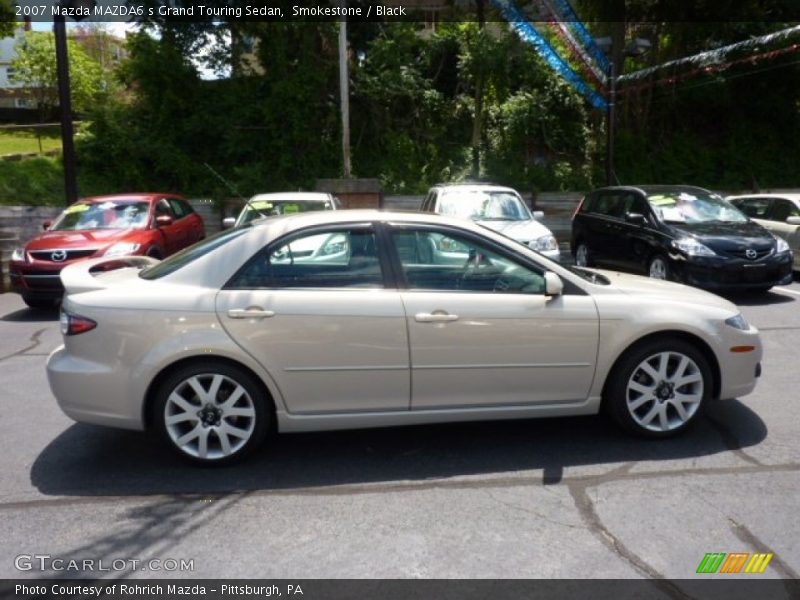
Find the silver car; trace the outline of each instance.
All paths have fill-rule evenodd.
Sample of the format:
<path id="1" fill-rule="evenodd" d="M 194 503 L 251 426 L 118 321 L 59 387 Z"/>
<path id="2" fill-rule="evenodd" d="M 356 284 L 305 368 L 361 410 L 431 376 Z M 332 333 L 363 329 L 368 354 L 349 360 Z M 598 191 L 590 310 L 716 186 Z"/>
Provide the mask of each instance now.
<path id="1" fill-rule="evenodd" d="M 771 194 L 756 194 L 741 196 L 731 196 L 726 199 L 738 208 L 750 218 L 787 242 L 794 254 L 793 270 L 800 273 L 800 194 L 789 194 L 773 193 Z"/>
<path id="2" fill-rule="evenodd" d="M 223 220 L 223 227 L 226 228 L 242 226 L 256 219 L 263 217 L 314 211 L 333 210 L 338 210 L 342 208 L 341 202 L 333 194 L 318 192 L 280 192 L 276 193 L 257 194 L 247 201 L 237 217 L 228 217 Z"/>
<path id="3" fill-rule="evenodd" d="M 694 421 L 709 400 L 744 396 L 754 389 L 763 350 L 758 333 L 730 302 L 698 289 L 632 275 L 561 266 L 499 234 L 468 222 L 427 214 L 368 211 L 330 211 L 262 219 L 240 228 L 227 230 L 161 262 L 145 257 L 86 260 L 61 272 L 66 291 L 61 319 L 64 342 L 47 360 L 48 380 L 62 410 L 77 421 L 137 430 L 154 429 L 182 456 L 211 464 L 237 459 L 257 447 L 273 427 L 283 433 L 456 421 L 586 415 L 605 409 L 628 431 L 652 438 L 677 434 Z"/>

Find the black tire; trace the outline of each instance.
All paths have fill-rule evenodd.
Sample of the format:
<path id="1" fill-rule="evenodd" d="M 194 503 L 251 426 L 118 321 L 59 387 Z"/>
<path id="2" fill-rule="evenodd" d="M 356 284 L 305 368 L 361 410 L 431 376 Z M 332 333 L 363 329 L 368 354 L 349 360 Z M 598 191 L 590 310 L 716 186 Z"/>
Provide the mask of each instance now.
<path id="1" fill-rule="evenodd" d="M 591 252 L 587 245 L 583 241 L 579 241 L 576 246 L 575 251 L 575 262 L 577 266 L 594 267 L 595 263 Z M 585 264 L 581 266 L 580 261 L 581 253 L 585 253 Z"/>
<path id="2" fill-rule="evenodd" d="M 147 252 L 146 254 L 147 256 L 158 260 L 162 260 L 162 255 L 160 251 L 155 247 L 151 247 Z"/>
<path id="3" fill-rule="evenodd" d="M 161 438 L 182 458 L 198 464 L 213 466 L 229 464 L 243 459 L 263 443 L 269 430 L 272 412 L 271 405 L 260 382 L 242 368 L 224 362 L 209 360 L 190 364 L 180 368 L 169 374 L 156 391 L 152 405 L 151 422 Z M 201 400 L 187 381 L 194 378 L 207 393 L 211 390 L 214 377 L 220 375 L 221 379 L 214 403 Z M 226 409 L 225 404 L 225 392 L 231 398 L 238 390 L 235 386 L 243 388 L 244 393 Z M 182 410 L 170 397 L 175 391 L 192 410 Z M 226 411 L 252 411 L 252 416 L 224 416 Z M 195 432 L 196 436 L 181 446 L 176 439 Z M 168 416 L 177 417 L 187 416 L 178 423 L 166 424 Z M 200 440 L 204 435 L 206 442 L 206 457 L 202 456 Z M 250 434 L 245 438 L 227 433 L 233 430 Z M 228 440 L 230 451 L 226 453 L 223 443 L 223 437 Z M 210 414 L 203 412 L 209 404 L 213 405 Z M 213 410 L 220 411 L 214 416 Z"/>
<path id="4" fill-rule="evenodd" d="M 706 358 L 694 345 L 681 340 L 657 339 L 635 345 L 625 352 L 609 375 L 603 397 L 603 407 L 617 424 L 630 433 L 646 438 L 664 438 L 679 434 L 694 424 L 712 396 L 713 380 L 711 368 Z M 703 388 L 698 388 L 696 383 L 670 386 L 668 376 L 665 387 L 651 378 L 642 368 L 644 361 L 659 360 L 661 353 L 670 353 L 666 366 L 667 375 L 676 375 L 682 364 L 682 356 L 692 361 L 685 364 L 683 373 L 693 378 L 699 375 Z M 657 392 L 653 394 L 653 401 L 643 400 L 646 395 L 635 389 L 629 389 L 629 383 L 641 387 L 654 387 Z M 699 402 L 687 405 L 675 398 L 676 395 L 699 398 Z M 642 423 L 650 414 L 655 411 L 651 419 L 659 418 L 659 423 L 649 428 Z M 676 407 L 679 403 L 688 418 L 683 419 Z M 661 415 L 663 411 L 668 427 L 662 428 Z M 661 391 L 666 396 L 673 392 L 673 397 L 658 398 Z"/>
<path id="5" fill-rule="evenodd" d="M 26 305 L 31 308 L 38 309 L 52 309 L 56 307 L 58 301 L 56 299 L 48 298 L 40 298 L 23 295 L 22 298 Z"/>
<path id="6" fill-rule="evenodd" d="M 654 254 L 649 260 L 647 266 L 647 273 L 649 277 L 662 280 L 669 281 L 673 279 L 669 261 L 666 256 L 659 254 Z M 658 277 L 654 275 L 654 265 L 660 264 L 664 274 L 664 277 Z"/>

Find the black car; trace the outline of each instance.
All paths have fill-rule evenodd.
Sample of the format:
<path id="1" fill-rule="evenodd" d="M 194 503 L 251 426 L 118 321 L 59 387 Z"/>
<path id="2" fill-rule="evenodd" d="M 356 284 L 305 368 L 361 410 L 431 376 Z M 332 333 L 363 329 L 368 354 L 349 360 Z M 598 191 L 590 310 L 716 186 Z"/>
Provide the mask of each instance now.
<path id="1" fill-rule="evenodd" d="M 596 266 L 643 273 L 655 278 L 672 280 L 707 289 L 719 290 L 743 288 L 765 291 L 775 285 L 789 284 L 792 280 L 793 256 L 788 244 L 751 220 L 732 205 L 710 191 L 694 186 L 625 186 L 601 188 L 586 195 L 572 219 L 571 251 L 578 266 Z"/>

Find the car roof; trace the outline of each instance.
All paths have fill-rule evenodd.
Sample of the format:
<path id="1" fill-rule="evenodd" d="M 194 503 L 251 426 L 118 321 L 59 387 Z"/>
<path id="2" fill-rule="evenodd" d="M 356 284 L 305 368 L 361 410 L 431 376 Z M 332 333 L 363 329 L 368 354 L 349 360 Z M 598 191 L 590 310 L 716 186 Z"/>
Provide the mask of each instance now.
<path id="1" fill-rule="evenodd" d="M 267 193 L 257 194 L 251 197 L 249 201 L 277 201 L 281 200 L 288 201 L 326 201 L 331 199 L 331 194 L 320 192 L 300 192 L 287 192 Z"/>
<path id="2" fill-rule="evenodd" d="M 147 192 L 145 193 L 137 192 L 135 193 L 131 193 L 111 194 L 81 198 L 78 202 L 92 203 L 105 202 L 113 200 L 132 200 L 151 201 L 165 197 L 183 199 L 182 195 L 171 193 L 163 193 Z"/>
<path id="3" fill-rule="evenodd" d="M 753 194 L 743 194 L 727 196 L 727 199 L 750 198 L 780 198 L 792 201 L 796 203 L 800 203 L 800 193 L 757 193 Z"/>
<path id="4" fill-rule="evenodd" d="M 613 191 L 617 190 L 622 191 L 637 191 L 642 193 L 647 196 L 669 193 L 679 193 L 684 192 L 688 193 L 697 192 L 714 193 L 709 190 L 697 186 L 685 185 L 648 184 L 645 185 L 606 186 L 608 187 L 597 188 L 594 192 L 601 191 Z"/>
<path id="5" fill-rule="evenodd" d="M 254 228 L 265 227 L 280 229 L 286 232 L 318 225 L 372 221 L 415 223 L 424 223 L 444 225 L 453 225 L 463 228 L 484 231 L 480 226 L 475 225 L 469 220 L 443 216 L 435 213 L 426 213 L 415 211 L 391 211 L 372 209 L 347 209 L 335 211 L 316 211 L 258 218 L 249 224 Z"/>
<path id="6" fill-rule="evenodd" d="M 468 192 L 487 191 L 509 192 L 518 193 L 514 189 L 506 186 L 502 186 L 494 184 L 482 183 L 456 183 L 452 184 L 439 184 L 432 188 L 445 191 L 464 191 Z"/>

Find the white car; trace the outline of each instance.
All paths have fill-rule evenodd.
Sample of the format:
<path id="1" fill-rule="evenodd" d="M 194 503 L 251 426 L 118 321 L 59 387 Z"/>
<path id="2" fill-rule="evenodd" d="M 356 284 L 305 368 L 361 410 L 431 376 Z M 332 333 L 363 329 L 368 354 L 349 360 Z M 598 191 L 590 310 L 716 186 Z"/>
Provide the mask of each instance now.
<path id="1" fill-rule="evenodd" d="M 532 213 L 515 189 L 489 184 L 440 184 L 430 189 L 421 206 L 422 212 L 429 212 L 471 220 L 491 229 L 499 232 L 539 252 L 550 259 L 558 261 L 561 256 L 556 238 L 548 228 L 537 220 L 543 218 L 543 212 L 537 211 Z"/>
<path id="2" fill-rule="evenodd" d="M 313 211 L 336 210 L 342 208 L 341 203 L 336 197 L 329 193 L 311 192 L 281 192 L 277 193 L 257 194 L 248 200 L 237 217 L 228 217 L 223 220 L 223 228 L 239 227 L 259 218 Z"/>
<path id="3" fill-rule="evenodd" d="M 774 193 L 772 194 L 757 194 L 737 196 L 733 196 L 726 198 L 752 220 L 764 227 L 777 236 L 784 239 L 794 253 L 793 271 L 800 272 L 800 194 L 786 194 Z"/>
<path id="4" fill-rule="evenodd" d="M 562 266 L 506 237 L 466 221 L 425 214 L 358 210 L 319 212 L 265 219 L 222 232 L 161 262 L 148 257 L 98 259 L 72 264 L 61 273 L 66 292 L 60 320 L 65 343 L 51 354 L 46 365 L 50 385 L 62 411 L 77 421 L 136 430 L 155 429 L 182 456 L 211 464 L 236 459 L 259 445 L 271 428 L 286 432 L 374 427 L 455 421 L 586 415 L 605 409 L 626 429 L 642 436 L 665 437 L 682 431 L 696 419 L 706 402 L 750 394 L 760 373 L 762 346 L 757 332 L 730 302 L 695 288 L 631 275 Z M 106 270 L 108 260 L 125 267 Z"/>

